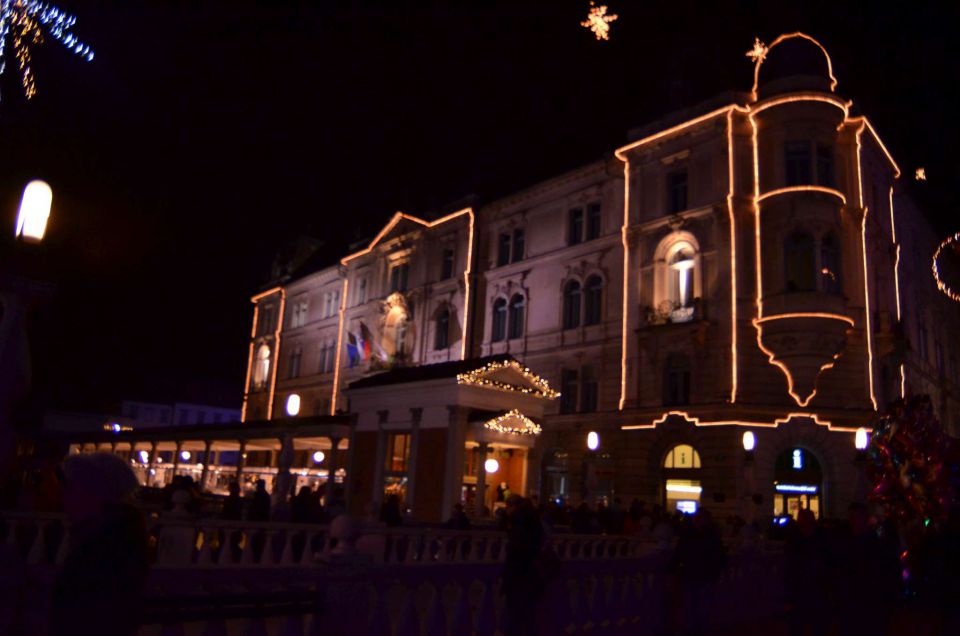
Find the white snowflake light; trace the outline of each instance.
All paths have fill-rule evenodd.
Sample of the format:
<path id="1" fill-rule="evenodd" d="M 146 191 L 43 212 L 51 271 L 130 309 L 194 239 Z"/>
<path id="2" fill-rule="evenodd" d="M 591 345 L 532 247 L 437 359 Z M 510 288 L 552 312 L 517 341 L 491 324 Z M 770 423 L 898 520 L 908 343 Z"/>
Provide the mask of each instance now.
<path id="1" fill-rule="evenodd" d="M 746 56 L 750 58 L 754 62 L 762 62 L 768 51 L 767 47 L 759 38 L 755 38 L 755 41 L 751 50 L 746 52 Z"/>
<path id="2" fill-rule="evenodd" d="M 608 8 L 606 5 L 597 6 L 591 0 L 590 5 L 590 9 L 586 19 L 581 24 L 582 27 L 587 28 L 592 31 L 597 40 L 609 40 L 610 23 L 618 19 L 618 14 L 607 14 Z"/>
<path id="3" fill-rule="evenodd" d="M 926 173 L 924 167 L 918 167 L 915 172 L 915 179 L 918 181 L 926 181 L 927 179 Z"/>
<path id="4" fill-rule="evenodd" d="M 12 49 L 18 65 L 25 96 L 29 99 L 36 94 L 35 76 L 31 67 L 31 47 L 42 44 L 47 36 L 57 40 L 71 52 L 90 62 L 94 57 L 94 52 L 89 46 L 81 42 L 70 31 L 76 21 L 75 17 L 65 13 L 58 8 L 35 0 L 0 0 L 0 78 L 2 78 L 6 65 L 5 54 L 9 45 Z"/>

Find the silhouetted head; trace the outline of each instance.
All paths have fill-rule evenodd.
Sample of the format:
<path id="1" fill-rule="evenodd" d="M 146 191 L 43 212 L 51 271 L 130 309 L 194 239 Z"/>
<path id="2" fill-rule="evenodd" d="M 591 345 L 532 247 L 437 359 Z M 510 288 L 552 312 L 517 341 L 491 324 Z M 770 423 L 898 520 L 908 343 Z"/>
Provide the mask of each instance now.
<path id="1" fill-rule="evenodd" d="M 71 522 L 81 521 L 100 515 L 107 507 L 128 502 L 139 487 L 139 483 L 136 476 L 125 460 L 113 454 L 107 453 L 73 454 L 65 460 L 63 466 L 63 495 L 64 511 Z"/>
<path id="2" fill-rule="evenodd" d="M 806 536 L 812 535 L 816 527 L 816 518 L 814 512 L 807 508 L 799 510 L 797 517 L 797 526 L 800 533 Z"/>
<path id="3" fill-rule="evenodd" d="M 238 482 L 234 481 L 228 485 L 228 491 L 230 496 L 239 496 L 240 492 L 240 487 Z"/>

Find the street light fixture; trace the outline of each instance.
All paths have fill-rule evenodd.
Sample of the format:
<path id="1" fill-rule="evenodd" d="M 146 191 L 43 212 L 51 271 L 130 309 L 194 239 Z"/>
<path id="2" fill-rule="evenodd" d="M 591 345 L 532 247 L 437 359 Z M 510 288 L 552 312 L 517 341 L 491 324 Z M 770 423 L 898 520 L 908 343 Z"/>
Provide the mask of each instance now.
<path id="1" fill-rule="evenodd" d="M 590 431 L 587 436 L 586 441 L 587 446 L 590 451 L 597 451 L 600 442 L 599 435 L 596 431 Z"/>
<path id="2" fill-rule="evenodd" d="M 289 417 L 294 417 L 299 414 L 301 405 L 301 399 L 299 394 L 293 393 L 288 396 L 286 403 L 286 411 Z"/>
<path id="3" fill-rule="evenodd" d="M 489 458 L 485 460 L 484 466 L 485 472 L 489 474 L 493 474 L 498 471 L 500 466 L 498 460 L 494 458 Z"/>
<path id="4" fill-rule="evenodd" d="M 749 453 L 755 450 L 756 444 L 756 439 L 755 434 L 751 431 L 745 431 L 742 437 L 742 443 L 744 450 Z"/>
<path id="5" fill-rule="evenodd" d="M 38 243 L 43 239 L 50 214 L 52 199 L 52 190 L 48 184 L 41 180 L 35 180 L 28 183 L 24 190 L 17 220 L 15 235 L 19 240 Z"/>

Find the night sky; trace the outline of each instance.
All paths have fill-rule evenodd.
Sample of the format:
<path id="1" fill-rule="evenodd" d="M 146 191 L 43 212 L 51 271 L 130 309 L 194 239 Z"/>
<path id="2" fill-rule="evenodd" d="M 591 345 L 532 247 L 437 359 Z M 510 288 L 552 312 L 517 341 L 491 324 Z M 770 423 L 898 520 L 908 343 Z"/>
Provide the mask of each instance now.
<path id="1" fill-rule="evenodd" d="M 355 239 L 373 234 L 397 210 L 423 214 L 473 193 L 486 201 L 600 157 L 625 141 L 628 130 L 729 89 L 749 90 L 753 67 L 744 55 L 757 35 L 768 42 L 781 32 L 802 30 L 821 40 L 832 55 L 839 90 L 871 118 L 908 176 L 922 164 L 930 181 L 912 185 L 943 234 L 960 229 L 954 187 L 958 180 L 958 60 L 957 17 L 946 7 L 903 2 L 882 10 L 827 3 L 706 3 L 609 0 L 610 12 L 619 14 L 609 42 L 599 42 L 581 26 L 589 0 L 449 2 L 221 1 L 58 1 L 79 18 L 74 33 L 94 47 L 97 59 L 87 65 L 52 41 L 34 53 L 39 94 L 27 103 L 9 58 L 0 105 L 0 219 L 12 231 L 20 192 L 29 178 L 45 178 L 54 188 L 54 212 L 43 249 L 57 295 L 34 316 L 32 336 L 37 394 L 49 408 L 103 409 L 119 399 L 207 400 L 240 407 L 251 315 L 250 297 L 266 279 L 274 253 L 301 233 L 316 236 L 337 256 Z"/>

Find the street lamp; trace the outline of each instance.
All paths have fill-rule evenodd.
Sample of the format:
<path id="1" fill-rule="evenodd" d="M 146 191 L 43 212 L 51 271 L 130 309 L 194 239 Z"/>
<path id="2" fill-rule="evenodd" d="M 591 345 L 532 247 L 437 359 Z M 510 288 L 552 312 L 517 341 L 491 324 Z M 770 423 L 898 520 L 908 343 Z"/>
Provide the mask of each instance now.
<path id="1" fill-rule="evenodd" d="M 856 430 L 855 435 L 855 446 L 858 451 L 864 451 L 867 449 L 869 442 L 869 435 L 866 429 L 861 427 Z"/>
<path id="2" fill-rule="evenodd" d="M 46 182 L 39 180 L 35 180 L 28 183 L 24 190 L 17 220 L 15 235 L 17 239 L 29 242 L 38 242 L 42 241 L 50 214 L 52 199 L 52 190 Z"/>
<path id="3" fill-rule="evenodd" d="M 313 453 L 312 456 L 314 463 L 318 464 L 322 463 L 325 458 L 325 454 L 321 451 L 318 450 Z"/>
<path id="4" fill-rule="evenodd" d="M 294 417 L 300 413 L 301 400 L 300 396 L 295 393 L 288 396 L 286 403 L 286 411 L 289 417 Z"/>
<path id="5" fill-rule="evenodd" d="M 755 434 L 751 431 L 745 431 L 742 437 L 742 444 L 745 451 L 749 453 L 755 450 L 756 444 L 756 439 Z"/>
<path id="6" fill-rule="evenodd" d="M 590 431 L 587 436 L 586 441 L 587 448 L 591 451 L 595 451 L 598 449 L 600 441 L 599 434 L 595 431 Z"/>
<path id="7" fill-rule="evenodd" d="M 489 474 L 493 474 L 498 471 L 500 466 L 498 460 L 494 458 L 489 458 L 485 460 L 484 466 L 485 472 Z"/>

